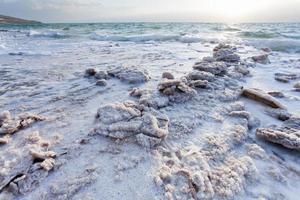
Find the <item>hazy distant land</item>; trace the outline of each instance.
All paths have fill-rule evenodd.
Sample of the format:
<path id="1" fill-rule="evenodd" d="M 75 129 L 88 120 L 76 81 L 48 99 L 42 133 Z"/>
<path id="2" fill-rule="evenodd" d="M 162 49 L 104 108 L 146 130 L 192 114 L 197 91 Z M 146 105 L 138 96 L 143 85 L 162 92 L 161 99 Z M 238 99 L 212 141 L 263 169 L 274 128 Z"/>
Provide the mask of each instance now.
<path id="1" fill-rule="evenodd" d="M 18 18 L 12 17 L 1 15 L 0 16 L 0 24 L 38 24 L 42 22 L 40 22 L 31 20 L 27 20 Z"/>

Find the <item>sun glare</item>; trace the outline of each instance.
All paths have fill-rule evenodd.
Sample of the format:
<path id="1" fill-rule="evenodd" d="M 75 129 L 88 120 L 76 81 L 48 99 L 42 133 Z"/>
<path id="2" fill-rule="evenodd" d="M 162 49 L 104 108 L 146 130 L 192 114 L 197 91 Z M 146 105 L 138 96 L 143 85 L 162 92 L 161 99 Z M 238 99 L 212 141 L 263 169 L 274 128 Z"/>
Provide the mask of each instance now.
<path id="1" fill-rule="evenodd" d="M 236 22 L 241 21 L 246 17 L 251 14 L 256 12 L 259 7 L 261 9 L 263 5 L 261 5 L 262 3 L 250 1 L 238 0 L 212 0 L 210 6 L 211 8 L 221 20 L 221 21 L 230 22 Z"/>

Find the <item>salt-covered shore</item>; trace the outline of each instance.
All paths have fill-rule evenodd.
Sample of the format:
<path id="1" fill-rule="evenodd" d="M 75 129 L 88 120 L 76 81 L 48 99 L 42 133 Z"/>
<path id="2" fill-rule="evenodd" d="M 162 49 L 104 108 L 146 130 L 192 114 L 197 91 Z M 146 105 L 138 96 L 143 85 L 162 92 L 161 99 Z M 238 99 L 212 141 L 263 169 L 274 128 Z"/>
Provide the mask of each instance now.
<path id="1" fill-rule="evenodd" d="M 280 57 L 269 49 L 257 49 L 245 45 L 204 43 L 201 47 L 203 51 L 188 51 L 194 48 L 187 45 L 180 51 L 181 46 L 174 47 L 164 46 L 151 49 L 147 54 L 146 63 L 137 64 L 135 60 L 146 55 L 121 51 L 127 49 L 126 44 L 114 44 L 101 51 L 104 60 L 114 60 L 117 54 L 119 62 L 133 58 L 134 65 L 102 65 L 86 66 L 84 55 L 80 58 L 84 67 L 74 73 L 72 66 L 64 69 L 62 77 L 53 70 L 39 74 L 36 78 L 48 80 L 47 84 L 39 85 L 32 91 L 17 84 L 18 92 L 4 92 L 1 96 L 10 97 L 13 105 L 6 101 L 0 108 L 8 111 L 3 110 L 0 115 L 0 199 L 174 199 L 295 199 L 299 196 L 300 176 L 300 117 L 299 77 L 300 61 L 298 57 L 290 58 L 286 64 L 294 67 L 287 68 L 280 63 Z M 174 48 L 177 58 L 172 58 L 172 54 L 159 53 Z M 3 72 L 7 83 L 12 74 Z M 31 78 L 26 75 L 25 84 L 30 84 Z M 146 52 L 145 46 L 140 47 L 136 43 L 136 48 Z M 6 63 L 13 63 L 14 59 L 6 58 Z M 22 64 L 32 63 L 25 57 Z M 53 83 L 53 76 L 62 82 Z M 184 65 L 170 63 L 173 59 Z M 22 97 L 26 92 L 30 98 Z M 45 62 L 41 56 L 39 61 Z"/>

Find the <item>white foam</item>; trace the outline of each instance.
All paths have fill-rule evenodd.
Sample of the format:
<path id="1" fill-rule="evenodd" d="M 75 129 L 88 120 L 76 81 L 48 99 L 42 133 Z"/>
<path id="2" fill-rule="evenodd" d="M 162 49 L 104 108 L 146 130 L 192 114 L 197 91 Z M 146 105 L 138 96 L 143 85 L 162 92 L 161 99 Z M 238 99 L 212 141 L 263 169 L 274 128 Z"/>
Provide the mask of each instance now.
<path id="1" fill-rule="evenodd" d="M 91 34 L 90 39 L 94 40 L 103 41 L 110 41 L 129 42 L 144 42 L 153 41 L 162 42 L 173 41 L 185 43 L 197 43 L 203 41 L 201 38 L 185 36 L 175 35 L 165 35 L 153 34 L 147 35 L 149 34 L 139 35 L 126 36 L 110 35 L 100 35 L 96 33 L 92 33 L 94 34 Z"/>
<path id="2" fill-rule="evenodd" d="M 57 38 L 62 38 L 67 37 L 67 35 L 63 33 L 56 31 L 52 30 L 40 31 L 30 30 L 28 34 L 28 36 L 33 37 L 42 37 Z"/>

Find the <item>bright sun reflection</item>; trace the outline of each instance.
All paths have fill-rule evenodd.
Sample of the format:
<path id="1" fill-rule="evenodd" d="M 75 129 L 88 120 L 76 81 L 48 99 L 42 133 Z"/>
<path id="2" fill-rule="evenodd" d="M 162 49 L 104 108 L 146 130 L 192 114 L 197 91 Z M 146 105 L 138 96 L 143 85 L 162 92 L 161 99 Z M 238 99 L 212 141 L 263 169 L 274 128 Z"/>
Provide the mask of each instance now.
<path id="1" fill-rule="evenodd" d="M 214 14 L 223 20 L 221 21 L 233 22 L 242 20 L 248 16 L 256 12 L 261 9 L 265 8 L 266 4 L 266 1 L 260 1 L 230 0 L 211 0 L 210 3 L 210 8 Z"/>

